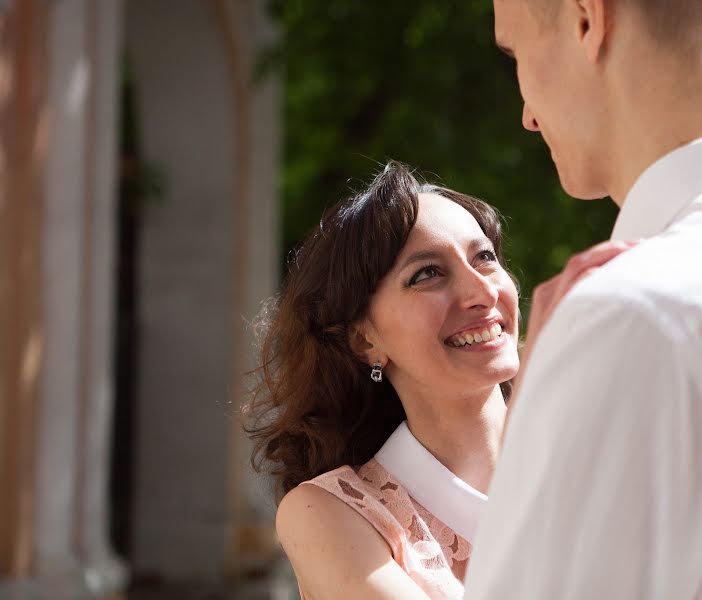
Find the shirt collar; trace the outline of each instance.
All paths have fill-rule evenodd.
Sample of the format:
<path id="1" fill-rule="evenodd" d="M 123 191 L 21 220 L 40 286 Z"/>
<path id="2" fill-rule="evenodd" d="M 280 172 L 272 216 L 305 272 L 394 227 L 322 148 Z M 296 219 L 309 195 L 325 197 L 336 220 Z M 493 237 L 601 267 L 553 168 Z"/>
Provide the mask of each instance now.
<path id="1" fill-rule="evenodd" d="M 645 170 L 631 189 L 619 214 L 612 235 L 612 240 L 633 240 L 650 237 L 659 234 L 671 225 L 696 196 L 702 194 L 702 137 L 671 152 L 658 160 Z"/>
<path id="2" fill-rule="evenodd" d="M 404 420 L 374 457 L 404 487 L 411 497 L 460 536 L 472 543 L 483 511 L 487 503 L 487 496 L 474 488 L 455 475 L 434 457 L 413 435 Z"/>

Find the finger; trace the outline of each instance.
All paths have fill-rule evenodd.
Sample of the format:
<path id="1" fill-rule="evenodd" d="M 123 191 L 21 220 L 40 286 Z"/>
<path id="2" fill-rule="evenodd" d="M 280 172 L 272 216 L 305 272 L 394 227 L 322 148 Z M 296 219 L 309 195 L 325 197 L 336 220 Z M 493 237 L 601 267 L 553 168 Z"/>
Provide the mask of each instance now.
<path id="1" fill-rule="evenodd" d="M 532 296 L 530 316 L 530 322 L 540 323 L 546 320 L 555 307 L 572 288 L 578 282 L 615 257 L 638 244 L 638 241 L 605 241 L 571 257 L 563 271 L 557 275 L 535 287 Z"/>
<path id="2" fill-rule="evenodd" d="M 618 241 L 607 241 L 596 245 L 571 257 L 568 261 L 562 273 L 570 277 L 577 276 L 577 273 L 588 268 L 602 266 L 617 256 L 633 247 L 631 243 Z"/>
<path id="3" fill-rule="evenodd" d="M 619 241 L 614 242 L 602 242 L 570 257 L 567 262 L 564 271 L 568 269 L 576 271 L 586 267 L 584 265 L 602 265 L 623 252 L 630 249 L 631 245 Z"/>
<path id="4" fill-rule="evenodd" d="M 560 280 L 553 280 L 541 284 L 534 289 L 531 300 L 531 313 L 542 312 L 548 309 L 558 295 L 559 291 L 563 284 Z"/>
<path id="5" fill-rule="evenodd" d="M 587 277 L 600 268 L 600 266 L 589 266 L 574 274 L 573 278 L 567 279 L 563 279 L 559 288 L 552 298 L 552 303 L 558 303 L 564 296 L 568 294 L 573 287 L 579 282 Z"/>

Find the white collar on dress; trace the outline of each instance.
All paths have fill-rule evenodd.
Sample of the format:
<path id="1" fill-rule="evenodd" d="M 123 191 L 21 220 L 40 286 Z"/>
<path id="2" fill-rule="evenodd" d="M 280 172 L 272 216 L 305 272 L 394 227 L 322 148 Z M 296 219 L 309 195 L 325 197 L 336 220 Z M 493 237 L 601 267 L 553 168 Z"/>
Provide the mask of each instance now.
<path id="1" fill-rule="evenodd" d="M 434 457 L 413 435 L 407 426 L 407 422 L 403 421 L 374 457 L 405 488 L 411 497 L 460 536 L 472 543 L 483 511 L 487 503 L 487 496 L 475 489 L 455 475 Z"/>
<path id="2" fill-rule="evenodd" d="M 702 137 L 673 151 L 659 159 L 645 170 L 628 193 L 613 230 L 612 239 L 619 240 L 634 240 L 653 236 L 662 232 L 675 221 L 702 191 Z"/>

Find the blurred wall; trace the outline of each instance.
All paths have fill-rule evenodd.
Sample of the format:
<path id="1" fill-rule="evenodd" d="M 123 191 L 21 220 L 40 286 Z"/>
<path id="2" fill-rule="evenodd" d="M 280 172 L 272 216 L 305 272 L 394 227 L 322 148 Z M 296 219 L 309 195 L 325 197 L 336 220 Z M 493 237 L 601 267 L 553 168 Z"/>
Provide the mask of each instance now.
<path id="1" fill-rule="evenodd" d="M 164 194 L 144 207 L 139 269 L 139 325 L 140 335 L 136 408 L 135 475 L 132 542 L 133 568 L 138 573 L 174 579 L 214 579 L 228 572 L 240 553 L 239 532 L 257 513 L 258 496 L 252 492 L 243 464 L 247 450 L 234 411 L 241 400 L 241 374 L 246 366 L 245 318 L 253 314 L 260 299 L 272 293 L 277 283 L 278 238 L 277 233 L 278 105 L 276 83 L 269 81 L 252 87 L 249 72 L 255 51 L 271 34 L 262 12 L 263 2 L 203 2 L 199 0 L 131 0 L 127 2 L 126 51 L 133 73 L 143 158 L 159 170 L 164 180 Z M 271 527 L 270 510 L 262 520 Z"/>

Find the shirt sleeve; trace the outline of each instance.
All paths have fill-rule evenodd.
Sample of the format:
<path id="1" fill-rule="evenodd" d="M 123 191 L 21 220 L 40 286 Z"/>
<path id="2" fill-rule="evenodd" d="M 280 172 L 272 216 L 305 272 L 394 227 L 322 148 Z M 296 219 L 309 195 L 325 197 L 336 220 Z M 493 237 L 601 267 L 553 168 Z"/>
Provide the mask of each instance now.
<path id="1" fill-rule="evenodd" d="M 509 426 L 502 455 L 491 486 L 486 514 L 480 526 L 466 582 L 466 600 L 615 598 L 620 599 L 699 598 L 702 547 L 702 394 L 691 374 L 694 365 L 702 366 L 699 342 L 680 324 L 645 305 L 630 301 L 583 295 L 569 298 L 558 308 L 535 346 Z"/>

